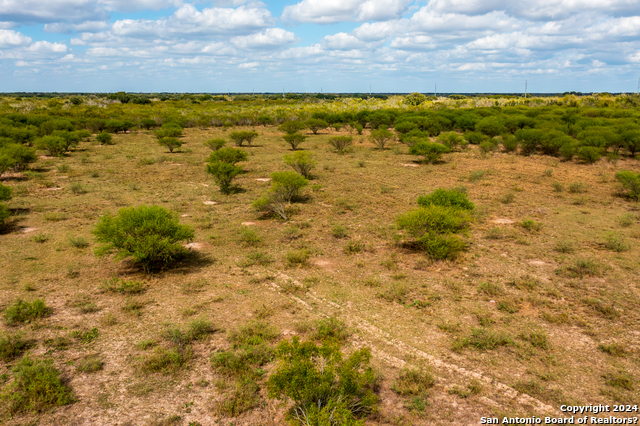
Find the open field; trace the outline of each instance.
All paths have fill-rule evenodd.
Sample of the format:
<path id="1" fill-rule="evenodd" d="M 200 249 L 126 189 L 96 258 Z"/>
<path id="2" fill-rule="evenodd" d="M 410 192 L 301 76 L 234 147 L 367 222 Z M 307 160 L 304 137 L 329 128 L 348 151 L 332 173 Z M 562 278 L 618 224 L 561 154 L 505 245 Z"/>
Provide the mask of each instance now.
<path id="1" fill-rule="evenodd" d="M 272 358 L 261 366 L 254 395 L 239 397 L 240 384 L 210 361 L 216 353 L 234 350 L 234 332 L 258 321 L 276 330 L 267 345 L 296 336 L 310 340 L 319 324 L 334 316 L 349 328 L 343 352 L 369 347 L 377 377 L 378 411 L 366 418 L 366 425 L 413 425 L 478 424 L 481 417 L 561 416 L 559 405 L 636 404 L 640 401 L 640 215 L 638 203 L 623 197 L 615 175 L 620 170 L 640 171 L 640 163 L 632 157 L 613 157 L 586 164 L 540 155 L 523 156 L 497 151 L 484 152 L 477 146 L 444 154 L 441 163 L 425 164 L 409 153 L 408 146 L 395 140 L 385 149 L 376 149 L 367 136 L 371 133 L 329 128 L 309 136 L 300 148 L 312 153 L 317 163 L 303 201 L 294 204 L 288 222 L 261 215 L 250 206 L 269 189 L 271 172 L 289 170 L 282 157 L 292 152 L 276 126 L 184 128 L 182 148 L 171 153 L 159 144 L 152 130 L 139 129 L 113 134 L 113 145 L 97 145 L 93 136 L 63 157 L 40 156 L 29 171 L 2 174 L 2 183 L 14 189 L 9 205 L 13 214 L 0 237 L 0 310 L 13 306 L 17 300 L 43 299 L 51 312 L 42 318 L 18 324 L 3 321 L 0 331 L 32 341 L 25 353 L 33 359 L 51 359 L 71 388 L 75 402 L 39 412 L 2 412 L 3 424 L 283 425 L 291 403 L 268 397 L 266 384 L 276 365 Z M 102 215 L 140 204 L 165 206 L 196 231 L 188 247 L 194 254 L 166 271 L 147 275 L 127 261 L 93 253 L 99 245 L 92 232 Z M 416 198 L 440 188 L 464 187 L 475 208 L 465 251 L 457 260 L 435 261 L 402 243 L 403 233 L 396 228 L 396 217 L 417 207 Z M 202 142 L 239 130 L 255 130 L 260 134 L 246 150 L 248 158 L 234 183 L 241 189 L 225 196 L 204 169 L 210 151 Z M 425 392 L 401 392 L 398 377 L 409 369 L 430 372 L 436 382 Z M 199 322 L 207 322 L 207 332 L 174 348 L 169 330 Z M 351 135 L 355 144 L 344 154 L 335 153 L 328 140 L 336 135 Z M 173 350 L 183 360 L 156 369 L 149 367 L 150 358 Z M 3 389 L 9 389 L 18 358 L 0 361 Z M 233 397 L 247 405 L 237 416 L 223 407 Z"/>

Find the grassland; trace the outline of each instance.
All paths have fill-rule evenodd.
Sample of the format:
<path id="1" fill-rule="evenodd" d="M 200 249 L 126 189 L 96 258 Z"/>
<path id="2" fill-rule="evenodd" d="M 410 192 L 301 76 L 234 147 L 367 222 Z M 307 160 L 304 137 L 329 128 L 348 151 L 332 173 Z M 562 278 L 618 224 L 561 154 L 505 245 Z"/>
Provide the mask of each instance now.
<path id="1" fill-rule="evenodd" d="M 483 153 L 476 146 L 445 155 L 441 164 L 425 165 L 409 154 L 407 146 L 395 141 L 386 150 L 374 149 L 366 135 L 353 134 L 355 145 L 343 156 L 332 151 L 328 139 L 349 132 L 330 128 L 310 136 L 301 147 L 313 153 L 317 162 L 304 202 L 294 204 L 295 212 L 287 222 L 260 216 L 250 205 L 268 190 L 270 173 L 287 169 L 282 156 L 291 152 L 276 127 L 235 128 L 259 132 L 242 167 L 247 171 L 234 181 L 243 190 L 224 196 L 203 169 L 210 151 L 202 142 L 213 137 L 226 137 L 230 130 L 185 128 L 181 150 L 171 153 L 159 145 L 152 131 L 138 130 L 114 135 L 114 146 L 83 142 L 67 157 L 41 157 L 29 172 L 2 175 L 3 184 L 13 188 L 12 217 L 0 238 L 0 308 L 5 309 L 20 300 L 44 299 L 50 312 L 13 325 L 3 322 L 0 331 L 31 341 L 24 351 L 30 358 L 51 358 L 73 392 L 74 403 L 46 410 L 3 413 L 4 424 L 135 424 L 234 425 L 283 424 L 288 404 L 268 398 L 263 388 L 250 395 L 209 362 L 212 354 L 232 349 L 233 332 L 258 319 L 277 328 L 277 339 L 311 336 L 318 320 L 336 315 L 350 330 L 346 351 L 369 346 L 380 378 L 380 412 L 367 418 L 366 425 L 477 424 L 482 416 L 560 415 L 559 405 L 640 403 L 640 333 L 640 212 L 637 204 L 621 197 L 614 176 L 619 169 L 639 171 L 637 159 L 624 158 L 587 165 L 539 155 L 525 157 L 501 152 Z M 196 230 L 190 258 L 162 273 L 146 275 L 126 261 L 93 254 L 97 245 L 91 232 L 101 215 L 141 204 L 165 206 Z M 433 261 L 401 244 L 394 218 L 416 206 L 417 197 L 437 189 L 463 186 L 476 206 L 475 219 L 467 238 L 471 248 L 457 261 Z M 428 371 L 434 377 L 427 394 L 398 391 L 409 370 Z M 185 329 L 200 320 L 209 326 L 186 343 L 175 343 L 167 330 Z M 0 361 L 3 384 L 8 386 L 16 359 Z M 237 415 L 223 403 L 232 399 L 247 402 L 249 409 Z M 268 362 L 262 367 L 266 377 L 274 366 Z"/>

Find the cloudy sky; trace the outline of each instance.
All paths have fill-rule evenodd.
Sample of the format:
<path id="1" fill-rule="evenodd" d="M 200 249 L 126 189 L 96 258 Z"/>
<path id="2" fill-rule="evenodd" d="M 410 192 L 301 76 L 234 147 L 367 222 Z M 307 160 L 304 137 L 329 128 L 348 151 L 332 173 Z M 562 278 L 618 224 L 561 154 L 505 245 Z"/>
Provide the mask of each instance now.
<path id="1" fill-rule="evenodd" d="M 282 0 L 263 2 L 247 0 L 0 0 L 0 91 L 201 92 L 277 92 L 281 91 L 314 92 L 385 92 L 433 92 L 436 84 L 438 92 L 523 92 L 526 79 L 530 92 L 598 91 L 635 92 L 640 74 L 640 0 L 302 0 L 298 2 Z"/>

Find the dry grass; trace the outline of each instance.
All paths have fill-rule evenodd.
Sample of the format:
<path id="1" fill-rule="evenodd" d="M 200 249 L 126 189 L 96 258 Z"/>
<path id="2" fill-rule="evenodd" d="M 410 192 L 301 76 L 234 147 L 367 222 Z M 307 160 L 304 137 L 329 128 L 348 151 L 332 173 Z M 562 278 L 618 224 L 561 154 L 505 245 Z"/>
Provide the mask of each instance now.
<path id="1" fill-rule="evenodd" d="M 208 360 L 213 351 L 230 347 L 222 332 L 189 346 L 189 356 L 169 377 L 141 367 L 138 359 L 153 359 L 173 350 L 135 344 L 161 340 L 167 324 L 184 324 L 184 315 L 204 318 L 223 330 L 234 330 L 253 319 L 267 318 L 287 336 L 310 331 L 300 326 L 337 313 L 350 326 L 358 343 L 374 347 L 374 363 L 383 375 L 381 415 L 366 424 L 424 424 L 477 423 L 480 417 L 501 413 L 532 414 L 532 403 L 512 397 L 495 383 L 507 384 L 557 408 L 561 400 L 581 404 L 613 403 L 615 398 L 636 399 L 640 372 L 638 357 L 640 224 L 626 219 L 623 228 L 614 218 L 625 217 L 632 205 L 615 195 L 612 177 L 618 169 L 638 169 L 637 161 L 622 159 L 614 165 L 603 161 L 587 166 L 540 156 L 522 157 L 498 153 L 486 157 L 474 149 L 445 156 L 445 162 L 435 166 L 406 167 L 415 160 L 403 145 L 392 145 L 392 150 L 375 150 L 365 137 L 354 135 L 354 146 L 344 156 L 334 153 L 328 139 L 340 133 L 331 129 L 309 137 L 302 147 L 313 152 L 318 163 L 305 203 L 298 203 L 289 223 L 259 217 L 249 206 L 267 190 L 270 183 L 256 180 L 287 168 L 282 157 L 291 151 L 274 128 L 260 128 L 242 174 L 235 181 L 242 190 L 226 197 L 203 170 L 209 150 L 202 142 L 213 137 L 226 137 L 223 130 L 186 129 L 181 152 L 167 154 L 150 132 L 114 135 L 115 145 L 99 146 L 84 142 L 69 158 L 40 160 L 37 178 L 5 179 L 3 183 L 20 189 L 10 204 L 24 213 L 15 217 L 13 231 L 1 235 L 0 307 L 8 307 L 17 300 L 44 299 L 52 314 L 18 327 L 26 339 L 38 340 L 37 355 L 45 352 L 45 340 L 71 336 L 67 349 L 49 351 L 56 365 L 68 379 L 78 402 L 40 417 L 47 425 L 89 416 L 95 424 L 151 418 L 159 413 L 177 413 L 184 423 L 214 424 L 224 416 L 225 410 L 211 411 L 212 398 L 218 406 L 231 391 L 223 387 L 224 378 L 210 367 Z M 91 230 L 101 215 L 142 203 L 166 206 L 196 229 L 195 256 L 162 274 L 146 276 L 125 261 L 93 255 Z M 395 216 L 415 207 L 417 195 L 464 184 L 478 211 L 470 234 L 471 249 L 457 262 L 429 262 L 424 255 L 397 245 Z M 403 364 L 417 368 L 428 362 L 436 382 L 425 401 L 404 400 L 389 389 Z M 284 409 L 259 396 L 266 402 L 241 415 L 243 424 L 282 424 Z M 460 403 L 470 381 L 435 359 L 495 380 L 476 386 L 484 399 L 472 392 Z M 85 350 L 100 354 L 100 369 L 90 365 L 91 379 L 66 363 L 83 358 Z M 579 181 L 573 192 L 555 192 L 544 172 L 552 168 L 552 179 L 567 188 Z M 602 248 L 612 233 L 624 240 L 624 251 Z M 57 169 L 64 165 L 74 172 L 63 179 Z M 624 371 L 623 380 L 614 380 L 611 371 Z M 15 332 L 15 326 L 2 323 L 2 332 Z M 512 223 L 493 223 L 498 218 L 512 219 Z M 1 364 L 0 374 L 9 372 L 9 365 Z M 358 327 L 364 321 L 377 327 Z M 421 358 L 411 347 L 429 356 Z"/>

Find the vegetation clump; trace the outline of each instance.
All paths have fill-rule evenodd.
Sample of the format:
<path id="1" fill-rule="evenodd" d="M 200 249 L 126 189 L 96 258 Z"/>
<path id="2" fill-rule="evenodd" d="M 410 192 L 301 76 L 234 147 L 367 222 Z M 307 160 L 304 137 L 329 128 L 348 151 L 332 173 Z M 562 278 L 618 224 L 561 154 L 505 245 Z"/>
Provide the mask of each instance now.
<path id="1" fill-rule="evenodd" d="M 4 310 L 3 315 L 6 325 L 13 326 L 32 321 L 50 315 L 53 310 L 46 305 L 44 299 L 36 299 L 31 302 L 23 301 L 22 299 L 18 299 L 15 303 Z"/>
<path id="2" fill-rule="evenodd" d="M 176 214 L 160 206 L 143 206 L 120 209 L 116 216 L 108 214 L 101 218 L 93 232 L 99 242 L 106 244 L 98 250 L 98 254 L 103 254 L 112 250 L 117 251 L 119 258 L 131 258 L 136 264 L 140 265 L 145 272 L 149 273 L 161 270 L 175 263 L 189 253 L 181 242 L 190 240 L 195 236 L 192 227 L 180 224 Z"/>

